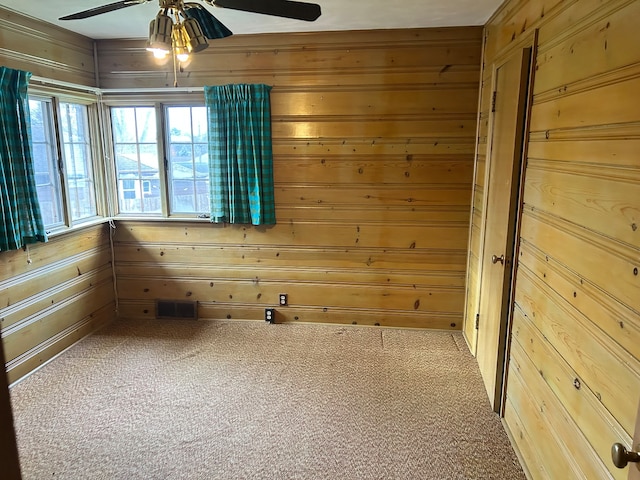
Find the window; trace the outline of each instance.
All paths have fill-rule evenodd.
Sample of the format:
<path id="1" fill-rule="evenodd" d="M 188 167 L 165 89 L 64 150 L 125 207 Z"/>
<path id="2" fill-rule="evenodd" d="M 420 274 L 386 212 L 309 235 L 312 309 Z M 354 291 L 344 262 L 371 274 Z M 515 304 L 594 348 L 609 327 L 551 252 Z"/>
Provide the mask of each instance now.
<path id="1" fill-rule="evenodd" d="M 38 196 L 45 228 L 51 230 L 73 225 L 96 217 L 98 213 L 88 107 L 81 103 L 61 102 L 55 97 L 30 96 L 29 101 L 34 167 Z"/>
<path id="2" fill-rule="evenodd" d="M 209 167 L 207 121 L 206 110 L 205 106 L 187 106 L 183 107 L 167 106 L 166 110 L 168 146 L 169 205 L 171 213 L 204 213 L 209 211 Z"/>
<path id="3" fill-rule="evenodd" d="M 207 216 L 209 211 L 209 167 L 207 117 L 206 106 L 201 105 L 111 106 L 111 120 L 116 169 L 119 214 L 136 214 L 198 216 Z M 163 118 L 162 132 L 157 136 L 157 118 Z M 166 175 L 163 169 L 165 163 L 159 159 L 166 159 Z M 158 138 L 163 138 L 165 142 L 158 142 Z M 166 178 L 167 189 L 163 187 Z M 167 205 L 165 213 L 162 205 Z"/>
<path id="4" fill-rule="evenodd" d="M 68 103 L 60 103 L 61 139 L 64 163 L 64 168 L 68 191 L 69 207 L 72 222 L 94 217 L 97 213 L 96 192 L 93 171 L 87 107 L 83 105 Z"/>
<path id="5" fill-rule="evenodd" d="M 34 167 L 34 171 L 39 202 L 44 225 L 46 229 L 49 229 L 64 225 L 62 193 L 59 165 L 55 136 L 53 116 L 53 108 L 51 99 L 38 99 L 30 98 L 29 103 L 32 138 L 32 143 Z"/>
<path id="6" fill-rule="evenodd" d="M 133 106 L 135 107 L 111 107 L 111 117 L 117 184 L 119 212 L 127 214 L 143 213 L 148 214 L 162 214 L 162 207 L 161 184 L 156 122 L 156 111 L 154 107 Z"/>

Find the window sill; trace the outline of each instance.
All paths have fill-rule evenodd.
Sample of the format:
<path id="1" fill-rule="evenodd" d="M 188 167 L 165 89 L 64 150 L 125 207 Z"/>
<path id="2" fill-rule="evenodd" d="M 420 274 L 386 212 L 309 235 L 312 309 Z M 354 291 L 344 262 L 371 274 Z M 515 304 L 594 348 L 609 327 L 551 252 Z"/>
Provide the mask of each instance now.
<path id="1" fill-rule="evenodd" d="M 160 216 L 150 216 L 130 214 L 120 214 L 113 217 L 113 220 L 118 221 L 135 221 L 162 222 L 178 222 L 182 223 L 186 222 L 201 223 L 210 223 L 210 218 L 200 218 L 193 216 L 172 216 L 168 217 Z"/>
<path id="2" fill-rule="evenodd" d="M 47 238 L 51 239 L 62 236 L 66 234 L 79 231 L 98 225 L 109 222 L 110 219 L 107 217 L 97 217 L 88 221 L 77 224 L 70 227 L 63 227 L 52 230 L 47 234 Z"/>

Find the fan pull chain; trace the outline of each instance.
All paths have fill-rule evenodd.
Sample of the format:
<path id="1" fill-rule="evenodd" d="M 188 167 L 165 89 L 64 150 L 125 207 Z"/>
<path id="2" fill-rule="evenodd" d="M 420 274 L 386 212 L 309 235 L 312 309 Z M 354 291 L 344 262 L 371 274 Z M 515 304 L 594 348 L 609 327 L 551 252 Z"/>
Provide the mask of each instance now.
<path id="1" fill-rule="evenodd" d="M 174 87 L 176 88 L 178 87 L 177 72 L 177 60 L 175 55 L 172 55 L 173 59 L 173 64 L 174 82 Z"/>

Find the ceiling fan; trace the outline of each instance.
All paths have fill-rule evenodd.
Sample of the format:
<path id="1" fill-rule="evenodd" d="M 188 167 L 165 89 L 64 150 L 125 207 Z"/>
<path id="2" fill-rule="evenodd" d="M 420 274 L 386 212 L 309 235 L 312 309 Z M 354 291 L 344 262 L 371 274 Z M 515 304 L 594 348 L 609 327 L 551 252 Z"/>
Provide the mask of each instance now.
<path id="1" fill-rule="evenodd" d="M 310 3 L 286 0 L 201 0 L 205 3 L 212 6 L 244 11 L 307 21 L 315 21 L 321 14 L 321 10 L 319 5 Z M 83 19 L 139 4 L 147 3 L 154 0 L 123 0 L 98 7 L 62 17 L 58 20 L 70 20 Z M 191 4 L 178 0 L 159 0 L 160 9 L 179 8 L 183 5 L 198 5 L 196 4 Z"/>
<path id="2" fill-rule="evenodd" d="M 229 36 L 233 33 L 199 3 L 176 0 L 159 0 L 160 11 L 150 24 L 147 48 L 158 58 L 162 58 L 172 52 L 179 62 L 187 62 L 189 54 L 201 51 L 208 46 L 207 39 L 217 39 Z M 262 14 L 306 21 L 315 21 L 322 13 L 319 5 L 311 3 L 287 0 L 199 0 L 203 3 L 211 6 Z M 154 0 L 122 0 L 62 17 L 58 20 L 80 20 L 132 6 L 147 3 Z"/>

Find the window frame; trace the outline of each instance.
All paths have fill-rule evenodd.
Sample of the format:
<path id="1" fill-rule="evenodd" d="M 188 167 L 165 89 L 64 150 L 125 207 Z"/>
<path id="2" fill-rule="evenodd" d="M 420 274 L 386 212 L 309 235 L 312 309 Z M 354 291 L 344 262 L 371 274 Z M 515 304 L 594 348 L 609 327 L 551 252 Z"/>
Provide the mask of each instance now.
<path id="1" fill-rule="evenodd" d="M 60 216 L 58 222 L 44 225 L 47 233 L 67 227 L 68 218 L 66 211 L 66 204 L 64 184 L 62 173 L 62 160 L 57 129 L 56 108 L 53 97 L 47 96 L 33 95 L 29 94 L 29 103 L 33 101 L 41 104 L 43 116 L 43 127 L 44 141 L 37 144 L 46 146 L 47 153 L 47 167 L 49 179 L 48 189 L 52 191 L 51 198 L 56 197 L 53 203 L 55 207 L 55 214 Z M 38 180 L 40 171 L 37 167 L 36 157 L 38 154 L 35 148 L 36 144 L 33 134 L 33 123 L 30 127 L 32 132 L 31 143 L 34 174 L 38 193 L 38 199 L 44 223 L 48 215 L 44 214 L 45 209 L 41 199 L 40 184 Z M 30 118 L 33 118 L 33 112 L 30 110 Z"/>
<path id="2" fill-rule="evenodd" d="M 203 99 L 202 104 L 194 103 L 163 103 L 162 105 L 165 152 L 165 167 L 167 179 L 166 193 L 167 197 L 168 211 L 169 216 L 184 216 L 200 218 L 206 218 L 210 210 L 210 206 L 206 205 L 205 211 L 191 212 L 172 212 L 172 199 L 174 195 L 171 183 L 172 179 L 171 172 L 172 165 L 170 160 L 171 134 L 169 126 L 168 109 L 173 108 L 189 108 L 200 107 L 205 108 L 206 115 L 206 106 Z M 194 145 L 202 144 L 202 142 L 193 143 L 193 131 L 191 131 L 192 137 L 190 144 L 193 152 Z M 194 194 L 197 195 L 196 176 L 192 181 L 195 190 Z M 192 110 L 189 118 L 193 119 Z"/>
<path id="3" fill-rule="evenodd" d="M 46 226 L 47 234 L 51 237 L 70 230 L 74 230 L 105 221 L 108 213 L 105 200 L 105 181 L 102 157 L 102 134 L 100 126 L 99 96 L 96 92 L 79 91 L 47 85 L 36 85 L 28 87 L 28 98 L 49 103 L 51 107 L 51 114 L 53 151 L 57 168 L 57 188 L 61 198 L 62 208 L 61 223 Z M 82 105 L 86 108 L 86 116 L 90 158 L 87 164 L 92 170 L 96 214 L 72 221 L 70 192 L 65 163 L 61 119 L 62 115 L 61 108 L 62 103 Z"/>
<path id="4" fill-rule="evenodd" d="M 126 218 L 141 218 L 145 219 L 164 218 L 167 210 L 166 200 L 166 196 L 161 193 L 160 200 L 160 212 L 122 212 L 120 209 L 119 194 L 120 190 L 120 181 L 118 175 L 113 127 L 112 108 L 150 108 L 154 109 L 156 128 L 156 147 L 157 151 L 159 184 L 162 186 L 162 190 L 166 190 L 166 175 L 165 171 L 166 160 L 163 153 L 164 152 L 163 141 L 160 133 L 161 121 L 158 117 L 158 102 L 133 101 L 131 102 L 118 102 L 117 104 L 105 103 L 105 109 L 104 116 L 106 120 L 104 123 L 103 134 L 109 150 L 107 169 L 110 173 L 110 184 L 111 188 L 110 197 L 112 212 L 112 216 Z M 142 193 L 142 180 L 138 179 L 140 186 L 130 190 L 139 188 Z"/>
<path id="5" fill-rule="evenodd" d="M 98 152 L 94 147 L 96 140 L 95 136 L 91 132 L 91 106 L 77 101 L 71 101 L 67 99 L 57 99 L 58 119 L 59 133 L 58 138 L 60 143 L 61 157 L 63 168 L 64 182 L 64 186 L 66 190 L 66 199 L 67 205 L 66 212 L 68 216 L 70 226 L 81 224 L 88 221 L 92 221 L 101 216 L 98 199 L 98 195 L 99 185 L 96 180 L 96 171 L 99 171 Z M 72 191 L 70 180 L 71 173 L 68 168 L 71 159 L 66 157 L 67 145 L 71 146 L 82 145 L 85 153 L 89 155 L 88 161 L 84 162 L 84 167 L 91 171 L 86 175 L 90 182 L 93 190 L 92 194 L 94 202 L 95 213 L 74 220 L 72 210 L 76 202 L 71 200 Z M 84 107 L 83 114 L 86 124 L 83 125 L 84 131 L 84 137 L 82 142 L 64 141 L 62 124 L 63 118 L 63 104 Z"/>
<path id="6" fill-rule="evenodd" d="M 170 212 L 169 159 L 168 150 L 169 142 L 168 121 L 166 111 L 167 107 L 206 107 L 203 91 L 182 90 L 177 92 L 161 89 L 157 91 L 143 91 L 137 92 L 133 90 L 124 93 L 120 91 L 103 91 L 102 103 L 104 123 L 103 130 L 105 149 L 109 153 L 106 157 L 106 169 L 109 173 L 107 184 L 110 205 L 112 209 L 112 216 L 116 219 L 133 219 L 146 221 L 161 220 L 209 222 L 209 212 Z M 111 107 L 154 107 L 156 112 L 156 125 L 158 156 L 160 169 L 159 174 L 161 190 L 161 213 L 128 213 L 119 211 L 118 196 L 118 186 L 113 135 Z"/>
<path id="7" fill-rule="evenodd" d="M 59 225 L 47 227 L 47 234 L 51 239 L 69 232 L 120 219 L 133 219 L 143 221 L 166 221 L 209 223 L 209 212 L 179 213 L 170 213 L 169 198 L 167 144 L 167 129 L 168 123 L 165 119 L 165 106 L 206 107 L 203 89 L 198 87 L 170 88 L 148 88 L 104 89 L 42 78 L 33 77 L 28 88 L 28 97 L 51 101 L 53 106 L 56 162 L 63 162 L 59 104 L 65 102 L 86 105 L 91 156 L 90 165 L 93 171 L 96 205 L 96 216 L 72 221 L 69 206 L 68 188 L 64 171 L 59 185 L 62 196 L 64 221 Z M 111 106 L 150 106 L 156 110 L 156 118 L 157 138 L 162 209 L 160 214 L 125 214 L 118 211 L 118 189 L 114 153 L 110 111 Z"/>

